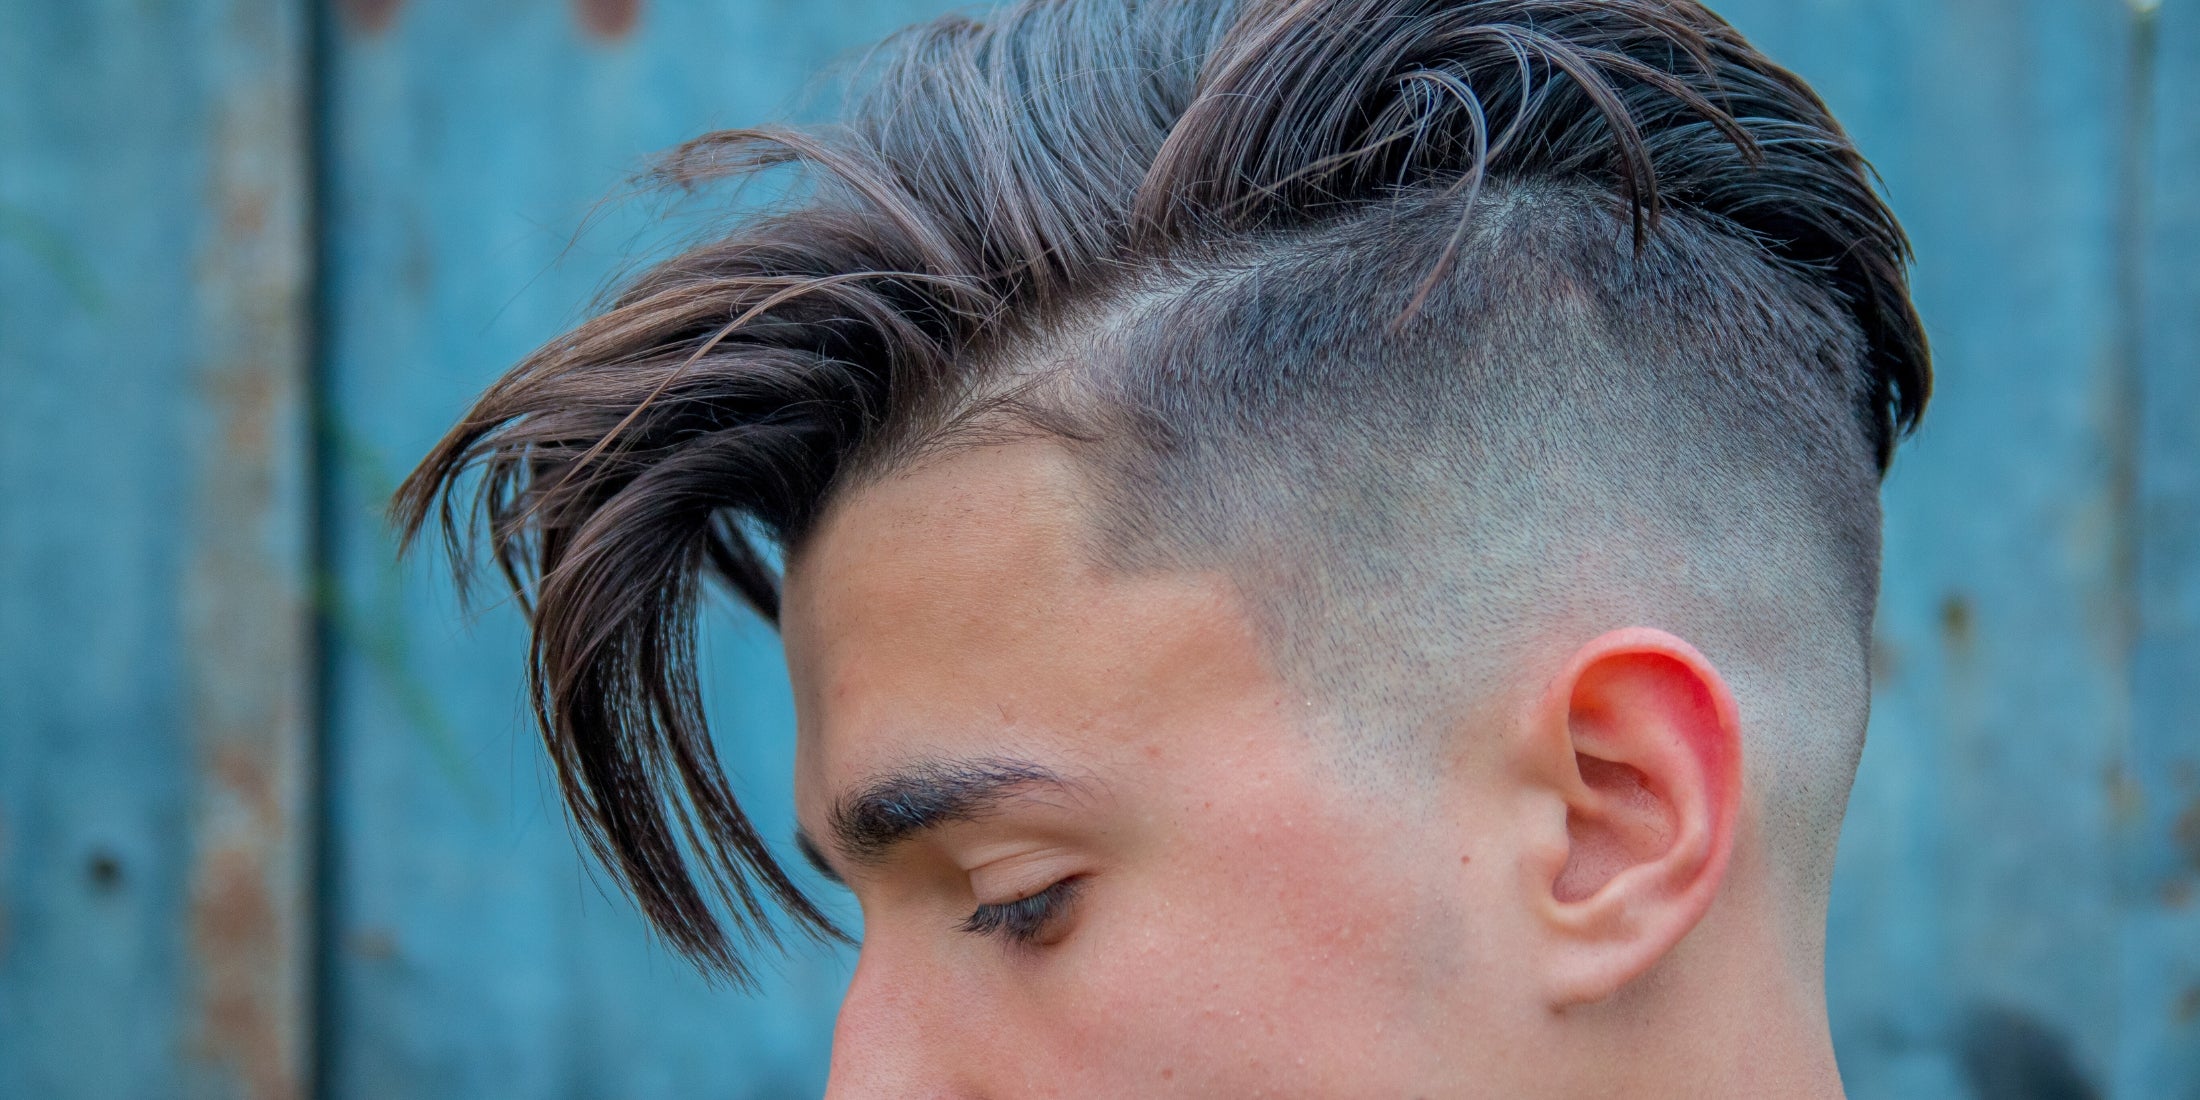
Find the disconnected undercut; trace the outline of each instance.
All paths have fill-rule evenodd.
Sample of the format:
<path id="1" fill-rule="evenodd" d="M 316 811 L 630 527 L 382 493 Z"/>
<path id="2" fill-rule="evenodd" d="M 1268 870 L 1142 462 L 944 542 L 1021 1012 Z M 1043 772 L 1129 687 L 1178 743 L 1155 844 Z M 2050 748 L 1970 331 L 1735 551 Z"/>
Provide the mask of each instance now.
<path id="1" fill-rule="evenodd" d="M 736 805 L 705 729 L 694 652 L 699 597 L 715 581 L 776 621 L 775 547 L 792 554 L 836 496 L 939 450 L 1027 432 L 1053 437 L 1091 461 L 1111 561 L 1259 569 L 1287 663 L 1338 690 L 1373 681 L 1335 666 L 1377 636 L 1399 670 L 1537 615 L 1668 617 L 1767 684 L 1816 683 L 1816 698 L 1762 704 L 1772 726 L 1835 697 L 1833 724 L 1861 736 L 1865 641 L 1876 596 L 1879 476 L 1928 396 L 1928 351 L 1906 290 L 1907 243 L 1848 139 L 1811 91 L 1706 9 L 1683 0 L 1029 0 L 981 21 L 955 17 L 910 29 L 880 48 L 841 126 L 713 133 L 669 154 L 659 179 L 677 187 L 795 167 L 807 173 L 794 199 L 642 274 L 601 313 L 533 354 L 495 383 L 402 486 L 394 508 L 408 539 L 438 520 L 461 567 L 482 536 L 530 618 L 532 706 L 580 831 L 670 942 L 709 968 L 745 977 L 738 944 L 770 937 L 775 902 L 809 932 L 834 934 Z M 1827 769 L 1789 765 L 1800 785 Z"/>

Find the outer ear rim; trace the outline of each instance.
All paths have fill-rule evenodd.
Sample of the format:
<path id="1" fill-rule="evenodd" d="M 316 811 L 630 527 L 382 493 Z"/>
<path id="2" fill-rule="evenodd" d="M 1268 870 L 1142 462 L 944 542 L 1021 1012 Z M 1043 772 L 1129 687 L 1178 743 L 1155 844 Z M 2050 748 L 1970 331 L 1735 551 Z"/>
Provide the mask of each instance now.
<path id="1" fill-rule="evenodd" d="M 1702 812 L 1690 813 L 1653 861 L 1625 867 L 1585 897 L 1563 901 L 1556 892 L 1573 843 L 1556 844 L 1555 858 L 1532 860 L 1539 917 L 1562 938 L 1571 959 L 1554 967 L 1549 995 L 1551 1007 L 1559 1009 L 1605 1000 L 1650 970 L 1701 924 L 1725 884 L 1738 837 L 1743 806 L 1743 746 L 1739 704 L 1714 663 L 1686 640 L 1655 627 L 1629 626 L 1608 631 L 1577 648 L 1545 694 L 1534 723 L 1546 748 L 1535 753 L 1546 761 L 1541 781 L 1561 798 L 1569 818 L 1577 805 L 1600 798 L 1581 776 L 1573 726 L 1576 696 L 1593 670 L 1607 662 L 1632 657 L 1655 657 L 1686 670 L 1710 706 L 1710 744 L 1697 737 L 1686 738 L 1686 750 L 1694 754 Z M 1662 892 L 1675 899 L 1647 930 L 1640 898 Z M 1672 887 L 1647 884 L 1656 877 L 1678 879 Z"/>

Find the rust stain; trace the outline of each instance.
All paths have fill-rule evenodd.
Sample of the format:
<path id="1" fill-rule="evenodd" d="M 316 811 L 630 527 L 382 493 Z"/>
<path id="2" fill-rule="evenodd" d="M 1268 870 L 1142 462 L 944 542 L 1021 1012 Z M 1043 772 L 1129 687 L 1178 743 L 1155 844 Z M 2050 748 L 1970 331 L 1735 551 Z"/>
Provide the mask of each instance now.
<path id="1" fill-rule="evenodd" d="M 259 235 L 266 229 L 269 213 L 269 198 L 264 192 L 234 189 L 223 195 L 222 232 L 227 235 L 250 237 Z"/>
<path id="2" fill-rule="evenodd" d="M 2177 1002 L 2174 1015 L 2178 1024 L 2189 1024 L 2200 1019 L 2200 985 L 2187 987 Z"/>
<path id="3" fill-rule="evenodd" d="M 2160 895 L 2162 905 L 2166 908 L 2177 910 L 2188 908 L 2194 900 L 2194 887 L 2190 880 L 2181 878 L 2170 881 L 2162 887 Z"/>
<path id="4" fill-rule="evenodd" d="M 345 24 L 362 34 L 377 35 L 386 31 L 393 25 L 402 6 L 402 0 L 337 0 L 337 6 Z"/>
<path id="5" fill-rule="evenodd" d="M 575 12 L 581 26 L 590 35 L 599 39 L 614 40 L 630 34 L 639 21 L 641 0 L 574 0 Z"/>
<path id="6" fill-rule="evenodd" d="M 1952 652 L 1967 653 L 1973 644 L 1975 631 L 1973 612 L 1969 600 L 1960 593 L 1951 593 L 1943 601 L 1939 610 L 1940 629 L 1944 642 Z"/>
<path id="7" fill-rule="evenodd" d="M 192 904 L 193 943 L 204 977 L 200 1005 L 200 1035 L 204 1055 L 236 1067 L 251 1100 L 294 1100 L 299 1094 L 298 1083 L 276 1053 L 283 1048 L 277 1015 L 268 1003 L 275 993 L 265 987 L 263 957 L 280 939 L 278 916 L 254 852 L 242 846 L 224 846 L 208 852 L 202 864 Z"/>
<path id="8" fill-rule="evenodd" d="M 265 765 L 240 745 L 233 743 L 224 743 L 215 748 L 211 755 L 209 767 L 214 777 L 237 797 L 241 804 L 248 808 L 259 826 L 271 830 L 279 828 L 283 816 L 274 785 Z"/>
<path id="9" fill-rule="evenodd" d="M 297 792 L 309 762 L 304 714 L 308 675 L 301 656 L 307 625 L 303 570 L 307 517 L 302 483 L 292 476 L 305 418 L 310 271 L 308 168 L 304 145 L 312 123 L 300 99 L 305 72 L 289 65 L 258 66 L 208 104 L 211 141 L 205 182 L 211 235 L 198 257 L 200 341 L 206 351 L 195 384 L 214 421 L 189 509 L 183 602 L 192 745 L 190 836 L 194 843 L 186 919 L 191 989 L 184 1048 L 207 1091 L 254 1100 L 291 1100 L 305 1090 L 311 991 L 303 951 L 310 935 L 303 886 L 308 861 L 307 840 L 298 830 Z M 402 5 L 396 0 L 333 0 L 342 32 L 380 33 L 391 27 Z"/>
<path id="10" fill-rule="evenodd" d="M 2200 870 L 2200 798 L 2195 798 L 2183 811 L 2172 826 L 2171 836 L 2186 860 L 2195 870 Z"/>
<path id="11" fill-rule="evenodd" d="M 223 443 L 238 464 L 231 473 L 254 469 L 248 462 L 263 453 L 272 437 L 278 402 L 277 381 L 261 370 L 245 369 L 221 371 L 210 379 L 214 400 L 221 413 Z"/>

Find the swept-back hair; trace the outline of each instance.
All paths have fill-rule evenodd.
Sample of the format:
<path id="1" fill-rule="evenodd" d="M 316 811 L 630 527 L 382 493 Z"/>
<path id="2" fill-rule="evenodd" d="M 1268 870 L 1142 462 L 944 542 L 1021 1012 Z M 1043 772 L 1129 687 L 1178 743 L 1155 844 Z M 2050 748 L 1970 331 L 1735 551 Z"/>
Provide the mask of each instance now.
<path id="1" fill-rule="evenodd" d="M 722 777 L 702 715 L 694 643 L 700 592 L 714 580 L 776 622 L 780 587 L 769 546 L 796 547 L 849 470 L 971 390 L 976 366 L 1175 260 L 1306 235 L 1400 204 L 1443 205 L 1457 225 L 1411 271 L 1392 324 L 1406 323 L 1459 271 L 1477 193 L 1549 184 L 1608 196 L 1617 238 L 1639 255 L 1675 217 L 1834 304 L 1855 353 L 1829 381 L 1876 476 L 1927 400 L 1928 352 L 1906 288 L 1907 243 L 1853 146 L 1812 91 L 1699 4 L 1674 0 L 1027 0 L 981 21 L 954 16 L 907 30 L 880 48 L 841 125 L 714 132 L 668 154 L 657 178 L 678 187 L 796 166 L 807 174 L 796 198 L 638 276 L 600 314 L 544 345 L 493 385 L 402 485 L 393 508 L 408 540 L 438 519 L 461 568 L 481 536 L 529 616 L 532 707 L 580 833 L 671 943 L 707 967 L 743 979 L 739 943 L 770 937 L 773 902 L 814 934 L 834 930 L 774 860 Z"/>

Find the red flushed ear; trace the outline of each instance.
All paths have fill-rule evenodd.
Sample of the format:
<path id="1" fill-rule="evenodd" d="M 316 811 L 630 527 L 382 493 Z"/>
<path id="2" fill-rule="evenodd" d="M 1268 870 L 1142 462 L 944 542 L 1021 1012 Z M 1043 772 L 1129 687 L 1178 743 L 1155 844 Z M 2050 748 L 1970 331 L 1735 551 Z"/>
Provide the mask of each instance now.
<path id="1" fill-rule="evenodd" d="M 1578 649 L 1532 714 L 1527 756 L 1536 785 L 1563 805 L 1563 834 L 1547 836 L 1529 863 L 1536 908 L 1553 949 L 1545 969 L 1551 1005 L 1561 1007 L 1602 1001 L 1650 969 L 1702 920 L 1723 883 L 1738 828 L 1742 781 L 1740 720 L 1733 696 L 1716 668 L 1693 646 L 1665 631 L 1633 626 L 1602 635 Z"/>

